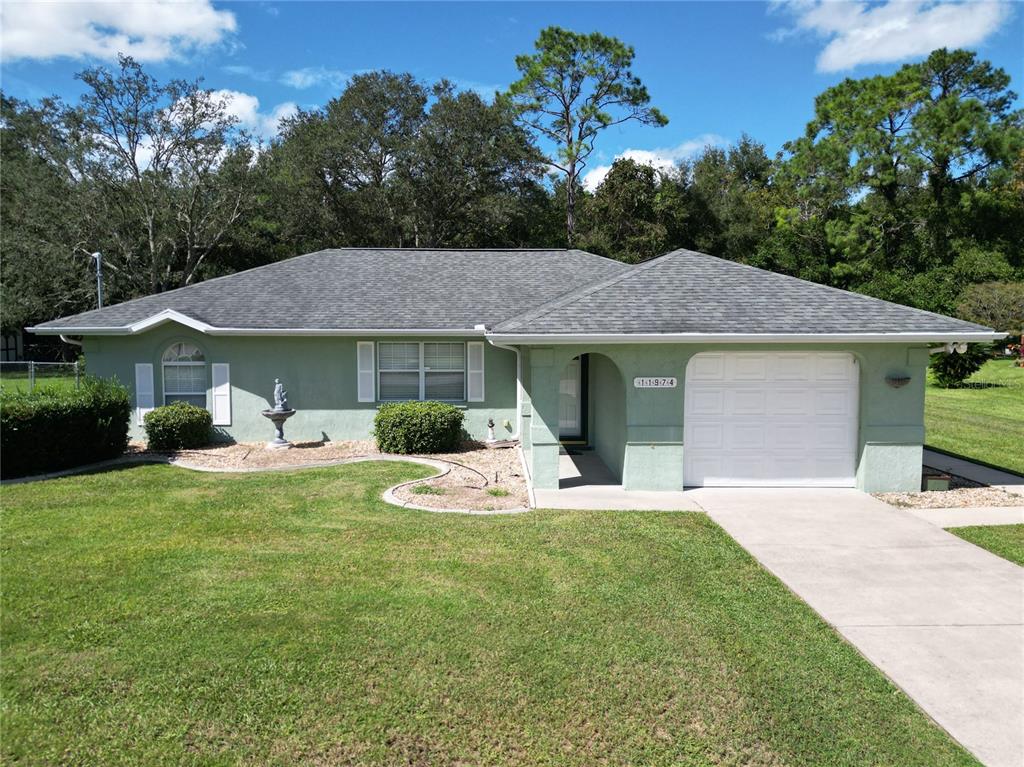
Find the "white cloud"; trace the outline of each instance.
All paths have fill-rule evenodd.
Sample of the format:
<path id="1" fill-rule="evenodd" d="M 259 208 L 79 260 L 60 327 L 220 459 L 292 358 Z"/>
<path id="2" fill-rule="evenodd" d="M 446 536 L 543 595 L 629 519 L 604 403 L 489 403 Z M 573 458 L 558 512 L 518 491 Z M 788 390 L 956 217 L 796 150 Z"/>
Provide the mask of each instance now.
<path id="1" fill-rule="evenodd" d="M 817 70 L 824 72 L 842 71 L 867 63 L 894 62 L 925 55 L 937 48 L 971 47 L 981 43 L 1010 17 L 1012 11 L 1008 0 L 890 0 L 881 4 L 827 0 L 783 0 L 774 4 L 773 9 L 788 11 L 795 19 L 795 27 L 779 29 L 769 37 L 779 41 L 801 32 L 811 32 L 829 41 L 817 58 Z"/>
<path id="2" fill-rule="evenodd" d="M 269 113 L 261 112 L 259 99 L 253 95 L 237 91 L 221 89 L 213 92 L 214 96 L 223 99 L 226 103 L 226 111 L 231 115 L 237 118 L 239 126 L 246 129 L 255 136 L 266 139 L 274 137 L 278 131 L 280 121 L 295 114 L 299 110 L 295 102 L 284 102 L 274 107 Z"/>
<path id="3" fill-rule="evenodd" d="M 347 82 L 349 75 L 342 71 L 319 66 L 290 70 L 282 75 L 281 82 L 289 86 L 299 89 L 306 89 L 316 86 L 327 86 L 335 88 L 340 88 Z"/>
<path id="4" fill-rule="evenodd" d="M 95 57 L 112 60 L 119 52 L 130 55 L 140 61 L 160 61 L 181 56 L 188 51 L 218 43 L 238 28 L 233 12 L 215 9 L 209 0 L 155 0 L 151 2 L 5 2 L 0 5 L 0 42 L 3 60 Z"/>
<path id="5" fill-rule="evenodd" d="M 720 146 L 728 143 L 726 139 L 716 134 L 702 134 L 692 139 L 685 141 L 674 147 L 650 150 L 636 149 L 629 149 L 615 156 L 614 160 L 629 159 L 639 164 L 647 165 L 661 171 L 670 171 L 680 160 L 687 159 L 696 155 L 707 146 Z M 592 193 L 603 182 L 611 168 L 611 164 L 596 166 L 587 172 L 582 179 L 583 186 Z"/>

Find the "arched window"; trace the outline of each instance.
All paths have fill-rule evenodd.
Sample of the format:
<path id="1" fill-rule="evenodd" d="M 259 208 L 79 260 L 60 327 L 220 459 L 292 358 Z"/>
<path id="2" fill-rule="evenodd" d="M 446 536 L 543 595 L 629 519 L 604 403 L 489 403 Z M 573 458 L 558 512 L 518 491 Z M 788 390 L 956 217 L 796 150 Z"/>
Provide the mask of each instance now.
<path id="1" fill-rule="evenodd" d="M 174 344 L 165 351 L 162 358 L 164 404 L 181 401 L 206 408 L 207 386 L 207 378 L 205 358 L 201 350 L 189 343 L 181 342 Z"/>

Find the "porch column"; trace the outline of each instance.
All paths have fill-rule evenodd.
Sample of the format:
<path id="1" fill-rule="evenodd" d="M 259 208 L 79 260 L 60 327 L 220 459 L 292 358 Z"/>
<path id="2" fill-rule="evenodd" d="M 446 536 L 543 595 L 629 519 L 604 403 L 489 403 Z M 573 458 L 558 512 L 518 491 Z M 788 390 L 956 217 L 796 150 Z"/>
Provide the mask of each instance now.
<path id="1" fill-rule="evenodd" d="M 558 416 L 560 368 L 554 364 L 554 354 L 552 348 L 532 348 L 530 354 L 530 397 L 532 405 L 532 414 L 530 420 L 530 433 L 531 449 L 529 453 L 531 476 L 534 487 L 541 489 L 558 489 L 559 483 L 558 469 L 560 446 L 558 435 Z"/>

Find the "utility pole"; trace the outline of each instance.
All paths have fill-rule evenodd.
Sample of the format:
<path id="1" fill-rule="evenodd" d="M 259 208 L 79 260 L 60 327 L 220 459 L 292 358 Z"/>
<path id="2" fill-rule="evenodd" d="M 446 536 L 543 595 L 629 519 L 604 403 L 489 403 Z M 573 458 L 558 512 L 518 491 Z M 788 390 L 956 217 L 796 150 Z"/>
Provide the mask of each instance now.
<path id="1" fill-rule="evenodd" d="M 102 264 L 102 254 L 99 252 L 95 252 L 91 254 L 91 258 L 95 260 L 96 264 L 97 298 L 98 308 L 103 308 L 103 287 Z"/>

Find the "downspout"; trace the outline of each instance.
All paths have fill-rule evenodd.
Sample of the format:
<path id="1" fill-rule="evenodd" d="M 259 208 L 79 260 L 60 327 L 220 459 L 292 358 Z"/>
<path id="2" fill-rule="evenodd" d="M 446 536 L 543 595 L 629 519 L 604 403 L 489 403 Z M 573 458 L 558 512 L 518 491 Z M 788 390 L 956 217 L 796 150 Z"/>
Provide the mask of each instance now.
<path id="1" fill-rule="evenodd" d="M 516 414 L 512 439 L 520 439 L 520 430 L 522 407 L 522 396 L 523 390 L 521 381 L 522 377 L 522 361 L 519 347 L 498 343 L 488 336 L 486 325 L 476 325 L 475 329 L 484 331 L 484 336 L 490 344 L 496 347 L 514 352 L 516 356 Z"/>
<path id="2" fill-rule="evenodd" d="M 71 345 L 81 347 L 83 346 L 83 342 L 74 340 L 63 334 L 59 334 L 60 340 L 65 343 Z"/>

